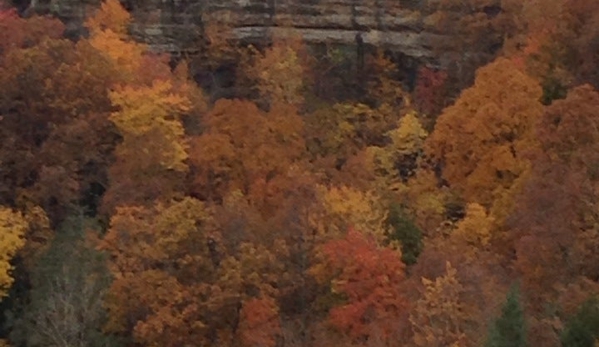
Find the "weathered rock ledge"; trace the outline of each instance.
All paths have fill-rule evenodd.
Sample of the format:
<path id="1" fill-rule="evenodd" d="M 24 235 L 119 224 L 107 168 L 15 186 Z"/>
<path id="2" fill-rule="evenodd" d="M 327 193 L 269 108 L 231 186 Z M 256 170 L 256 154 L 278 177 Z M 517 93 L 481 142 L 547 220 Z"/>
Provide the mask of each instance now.
<path id="1" fill-rule="evenodd" d="M 292 34 L 301 34 L 307 43 L 355 44 L 356 34 L 361 34 L 364 43 L 379 46 L 399 52 L 411 57 L 423 59 L 432 58 L 432 43 L 439 39 L 439 35 L 426 30 L 419 11 L 402 7 L 405 1 L 395 0 L 121 0 L 134 16 L 134 22 L 131 28 L 132 34 L 136 39 L 149 44 L 153 50 L 177 54 L 183 52 L 193 50 L 202 26 L 211 21 L 221 21 L 233 28 L 232 33 L 237 39 L 252 42 L 266 42 L 271 35 L 282 37 Z M 65 21 L 72 29 L 81 23 L 85 13 L 85 8 L 93 3 L 97 4 L 99 0 L 54 0 L 46 6 Z"/>

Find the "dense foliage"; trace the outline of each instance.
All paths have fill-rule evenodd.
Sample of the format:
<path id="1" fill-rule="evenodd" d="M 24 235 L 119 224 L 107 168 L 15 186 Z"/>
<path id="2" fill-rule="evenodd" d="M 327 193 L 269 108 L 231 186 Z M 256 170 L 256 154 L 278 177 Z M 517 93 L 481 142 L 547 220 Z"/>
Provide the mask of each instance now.
<path id="1" fill-rule="evenodd" d="M 464 54 L 445 67 L 419 66 L 416 81 L 402 79 L 402 68 L 382 50 L 369 50 L 361 63 L 330 47 L 325 57 L 297 37 L 277 38 L 267 47 L 243 47 L 218 35 L 228 28 L 206 22 L 205 34 L 212 37 L 189 62 L 154 53 L 127 34 L 131 16 L 117 0 L 107 0 L 84 22 L 90 34 L 75 41 L 64 38 L 64 25 L 56 18 L 37 16 L 22 18 L 13 9 L 0 10 L 0 304 L 2 310 L 0 346 L 237 346 L 241 347 L 340 346 L 476 347 L 481 346 L 596 346 L 599 342 L 599 108 L 599 8 L 595 0 L 449 0 L 423 2 L 421 13 L 430 30 L 447 33 L 436 49 Z M 214 73 L 224 66 L 235 66 L 234 92 L 226 99 L 205 89 L 191 77 Z"/>

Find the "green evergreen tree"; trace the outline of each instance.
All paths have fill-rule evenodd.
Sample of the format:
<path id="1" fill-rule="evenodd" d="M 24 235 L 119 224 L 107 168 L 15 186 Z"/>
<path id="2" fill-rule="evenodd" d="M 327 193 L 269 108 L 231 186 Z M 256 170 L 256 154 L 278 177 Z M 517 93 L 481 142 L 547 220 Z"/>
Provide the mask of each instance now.
<path id="1" fill-rule="evenodd" d="M 507 295 L 506 301 L 503 306 L 501 314 L 495 321 L 490 330 L 488 338 L 485 347 L 524 347 L 526 344 L 526 330 L 524 313 L 519 300 L 519 290 L 518 286 L 513 286 Z"/>
<path id="2" fill-rule="evenodd" d="M 599 336 L 599 300 L 594 297 L 582 304 L 577 313 L 566 325 L 561 335 L 561 343 L 563 347 L 592 347 L 595 345 L 595 341 Z"/>
<path id="3" fill-rule="evenodd" d="M 410 265 L 416 263 L 417 259 L 423 248 L 422 237 L 422 233 L 407 215 L 399 204 L 394 202 L 390 205 L 387 222 L 391 227 L 391 231 L 387 237 L 389 241 L 398 241 L 401 243 L 402 257 L 403 264 Z"/>

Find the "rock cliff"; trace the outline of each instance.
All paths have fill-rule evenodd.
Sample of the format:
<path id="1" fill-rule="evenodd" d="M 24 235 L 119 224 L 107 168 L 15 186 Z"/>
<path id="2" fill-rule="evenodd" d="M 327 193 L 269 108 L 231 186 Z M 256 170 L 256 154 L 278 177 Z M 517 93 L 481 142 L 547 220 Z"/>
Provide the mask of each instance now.
<path id="1" fill-rule="evenodd" d="M 422 18 L 414 4 L 416 0 L 215 0 L 121 0 L 127 9 L 133 14 L 134 20 L 131 30 L 134 37 L 151 45 L 153 50 L 170 52 L 175 54 L 192 50 L 203 24 L 213 20 L 223 21 L 233 28 L 232 33 L 236 39 L 252 42 L 265 42 L 271 35 L 286 36 L 293 32 L 301 34 L 307 43 L 325 43 L 354 44 L 358 33 L 365 44 L 379 46 L 399 52 L 411 57 L 422 59 L 430 58 L 432 42 L 439 39 L 438 35 L 425 29 Z M 72 33 L 76 33 L 86 12 L 90 7 L 97 6 L 100 0 L 36 0 L 31 4 L 39 11 L 52 12 L 64 20 Z"/>

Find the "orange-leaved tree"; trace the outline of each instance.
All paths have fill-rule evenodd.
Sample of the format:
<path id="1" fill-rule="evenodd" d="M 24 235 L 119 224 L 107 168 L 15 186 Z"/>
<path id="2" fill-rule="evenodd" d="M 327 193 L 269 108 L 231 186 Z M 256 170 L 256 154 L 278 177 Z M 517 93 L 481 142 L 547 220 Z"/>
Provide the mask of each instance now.
<path id="1" fill-rule="evenodd" d="M 130 14 L 123 8 L 118 0 L 107 0 L 102 3 L 100 8 L 91 16 L 87 20 L 85 24 L 89 30 L 90 36 L 88 40 L 91 45 L 106 56 L 114 65 L 125 80 L 130 80 L 142 75 L 142 71 L 140 71 L 142 58 L 144 53 L 147 49 L 145 45 L 138 44 L 129 39 L 127 32 L 127 27 L 130 21 Z"/>
<path id="2" fill-rule="evenodd" d="M 220 200 L 228 193 L 239 189 L 245 194 L 257 180 L 269 181 L 276 176 L 285 173 L 293 164 L 304 156 L 304 143 L 302 136 L 303 123 L 294 106 L 278 103 L 273 105 L 269 112 L 264 112 L 251 102 L 239 100 L 219 100 L 203 119 L 206 128 L 203 134 L 191 139 L 190 161 L 194 178 L 193 192 L 203 197 Z"/>
<path id="3" fill-rule="evenodd" d="M 478 70 L 474 86 L 464 91 L 455 104 L 445 109 L 437 121 L 434 130 L 428 138 L 427 147 L 428 153 L 438 160 L 442 168 L 442 176 L 452 188 L 462 193 L 466 201 L 478 203 L 486 207 L 491 207 L 495 201 L 507 193 L 527 170 L 529 163 L 525 156 L 535 143 L 534 136 L 535 125 L 540 119 L 543 109 L 539 100 L 542 92 L 537 82 L 515 67 L 513 62 L 500 58 L 492 63 Z"/>
<path id="4" fill-rule="evenodd" d="M 240 315 L 240 327 L 239 332 L 241 341 L 245 347 L 275 347 L 277 342 L 276 338 L 280 333 L 280 327 L 277 303 L 272 298 L 253 298 L 243 303 Z"/>
<path id="5" fill-rule="evenodd" d="M 84 40 L 74 43 L 68 40 L 55 38 L 49 34 L 45 39 L 30 47 L 26 45 L 13 47 L 5 53 L 0 64 L 0 111 L 3 125 L 0 131 L 3 147 L 0 153 L 0 161 L 6 164 L 2 174 L 1 200 L 5 202 L 15 199 L 29 199 L 44 208 L 53 222 L 57 222 L 73 204 L 80 202 L 93 209 L 86 201 L 94 186 L 104 186 L 109 155 L 116 142 L 113 129 L 106 117 L 111 107 L 107 89 L 117 80 L 115 71 L 104 56 Z"/>
<path id="6" fill-rule="evenodd" d="M 248 327 L 255 327 L 260 323 L 261 317 L 247 317 L 251 314 L 266 315 L 266 325 L 277 311 L 269 300 L 277 296 L 276 274 L 280 272 L 279 265 L 272 253 L 265 247 L 244 241 L 231 250 L 226 247 L 211 209 L 199 200 L 187 197 L 180 200 L 154 204 L 150 207 L 122 206 L 117 208 L 101 246 L 110 256 L 109 267 L 114 277 L 106 303 L 109 314 L 108 330 L 132 336 L 137 343 L 148 345 L 174 346 L 217 343 L 228 344 L 236 338 L 243 340 Z M 272 335 L 276 336 L 276 325 L 272 325 Z M 266 300 L 258 303 L 254 300 Z M 251 345 L 251 339 L 245 342 Z"/>

